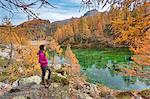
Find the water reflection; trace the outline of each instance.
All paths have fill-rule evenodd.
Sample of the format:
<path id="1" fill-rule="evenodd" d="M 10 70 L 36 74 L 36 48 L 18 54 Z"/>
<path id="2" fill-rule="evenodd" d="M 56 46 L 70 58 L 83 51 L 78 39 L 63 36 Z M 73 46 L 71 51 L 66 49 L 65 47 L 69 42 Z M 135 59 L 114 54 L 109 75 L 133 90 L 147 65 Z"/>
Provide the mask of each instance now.
<path id="1" fill-rule="evenodd" d="M 148 79 L 134 77 L 128 76 L 122 76 L 117 73 L 111 68 L 109 67 L 113 67 L 111 63 L 111 61 L 107 62 L 111 64 L 107 64 L 107 66 L 102 68 L 96 68 L 99 66 L 93 65 L 91 68 L 91 66 L 88 68 L 84 68 L 80 71 L 84 73 L 85 73 L 85 74 L 90 82 L 97 83 L 101 83 L 111 88 L 122 90 L 141 90 L 145 89 L 150 88 L 150 85 L 148 85 L 150 80 Z M 54 58 L 55 65 L 56 64 L 61 64 L 68 63 L 69 65 L 70 61 L 70 60 L 63 58 L 65 57 L 60 57 L 56 55 Z M 147 86 L 146 84 L 147 82 Z"/>
<path id="2" fill-rule="evenodd" d="M 136 77 L 124 76 L 123 76 L 113 73 L 113 70 L 106 68 L 97 69 L 95 65 L 94 65 L 90 68 L 85 69 L 87 70 L 83 70 L 83 71 L 86 75 L 89 81 L 95 83 L 101 83 L 107 86 L 115 89 L 124 90 L 141 90 L 145 89 L 150 88 L 150 85 L 146 85 L 145 81 L 138 80 L 140 79 Z"/>

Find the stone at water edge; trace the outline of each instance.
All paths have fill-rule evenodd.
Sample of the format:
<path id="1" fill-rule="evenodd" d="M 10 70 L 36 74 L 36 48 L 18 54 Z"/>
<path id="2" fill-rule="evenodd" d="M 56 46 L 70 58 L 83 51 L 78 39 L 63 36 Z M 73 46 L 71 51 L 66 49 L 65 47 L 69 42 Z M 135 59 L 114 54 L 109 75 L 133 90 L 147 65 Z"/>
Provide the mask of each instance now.
<path id="1" fill-rule="evenodd" d="M 40 76 L 30 76 L 32 77 L 24 78 L 20 79 L 19 81 L 19 85 L 23 85 L 31 83 L 35 83 L 39 85 L 41 82 L 42 81 Z"/>
<path id="2" fill-rule="evenodd" d="M 95 98 L 99 96 L 100 91 L 98 90 L 96 85 L 95 84 L 91 84 L 90 89 L 90 96 L 91 96 Z"/>
<path id="3" fill-rule="evenodd" d="M 99 96 L 99 92 L 101 91 L 98 91 L 97 86 L 94 84 L 90 84 L 86 83 L 88 84 L 84 84 L 84 86 L 81 90 L 81 92 L 85 93 L 94 98 L 97 98 Z"/>
<path id="4" fill-rule="evenodd" d="M 1 96 L 5 93 L 11 90 L 12 89 L 11 85 L 0 82 L 0 96 Z"/>

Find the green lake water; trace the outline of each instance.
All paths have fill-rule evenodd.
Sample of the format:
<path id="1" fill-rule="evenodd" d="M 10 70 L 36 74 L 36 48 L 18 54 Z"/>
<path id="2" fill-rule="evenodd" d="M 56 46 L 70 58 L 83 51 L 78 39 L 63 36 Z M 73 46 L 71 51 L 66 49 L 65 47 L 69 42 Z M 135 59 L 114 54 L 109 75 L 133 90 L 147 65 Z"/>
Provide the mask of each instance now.
<path id="1" fill-rule="evenodd" d="M 73 51 L 76 55 L 78 59 L 81 66 L 81 72 L 87 76 L 87 80 L 90 82 L 95 83 L 100 83 L 105 85 L 109 87 L 114 89 L 125 90 L 141 90 L 145 89 L 150 88 L 150 80 L 148 79 L 135 77 L 125 76 L 120 75 L 120 74 L 113 70 L 113 64 L 117 64 L 121 63 L 124 64 L 128 64 L 132 62 L 130 59 L 130 56 L 132 56 L 132 52 L 129 51 L 128 48 L 107 48 L 103 49 L 73 49 Z"/>

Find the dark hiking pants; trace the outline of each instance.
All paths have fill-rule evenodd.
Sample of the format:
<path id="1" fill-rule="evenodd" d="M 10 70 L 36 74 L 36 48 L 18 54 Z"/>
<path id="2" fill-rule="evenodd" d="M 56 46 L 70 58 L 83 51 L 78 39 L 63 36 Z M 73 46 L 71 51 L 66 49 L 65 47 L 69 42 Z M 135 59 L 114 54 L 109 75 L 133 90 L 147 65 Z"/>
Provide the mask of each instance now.
<path id="1" fill-rule="evenodd" d="M 46 74 L 46 70 L 48 70 L 48 78 L 49 80 L 51 76 L 51 72 L 50 68 L 47 67 L 49 66 L 43 67 L 41 66 L 42 72 L 42 80 L 44 81 L 45 76 Z"/>

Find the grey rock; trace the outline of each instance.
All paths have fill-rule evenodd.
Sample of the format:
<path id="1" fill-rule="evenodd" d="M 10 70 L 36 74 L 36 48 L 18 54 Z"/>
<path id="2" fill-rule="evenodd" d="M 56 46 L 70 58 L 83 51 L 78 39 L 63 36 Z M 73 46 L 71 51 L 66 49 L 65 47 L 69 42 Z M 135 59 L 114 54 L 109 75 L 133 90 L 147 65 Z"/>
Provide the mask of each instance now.
<path id="1" fill-rule="evenodd" d="M 22 96 L 16 96 L 11 99 L 28 99 L 26 97 Z"/>
<path id="2" fill-rule="evenodd" d="M 32 86 L 34 84 L 38 84 L 38 86 L 41 82 L 41 77 L 37 76 L 30 76 L 32 77 L 24 78 L 19 79 L 12 83 L 12 88 L 15 88 L 19 86 L 23 86 L 27 85 L 28 86 Z"/>
<path id="3" fill-rule="evenodd" d="M 1 96 L 5 93 L 11 90 L 12 89 L 11 85 L 0 82 L 0 96 Z"/>
<path id="4" fill-rule="evenodd" d="M 12 83 L 12 86 L 13 88 L 19 86 L 19 80 L 16 80 L 16 81 Z"/>

